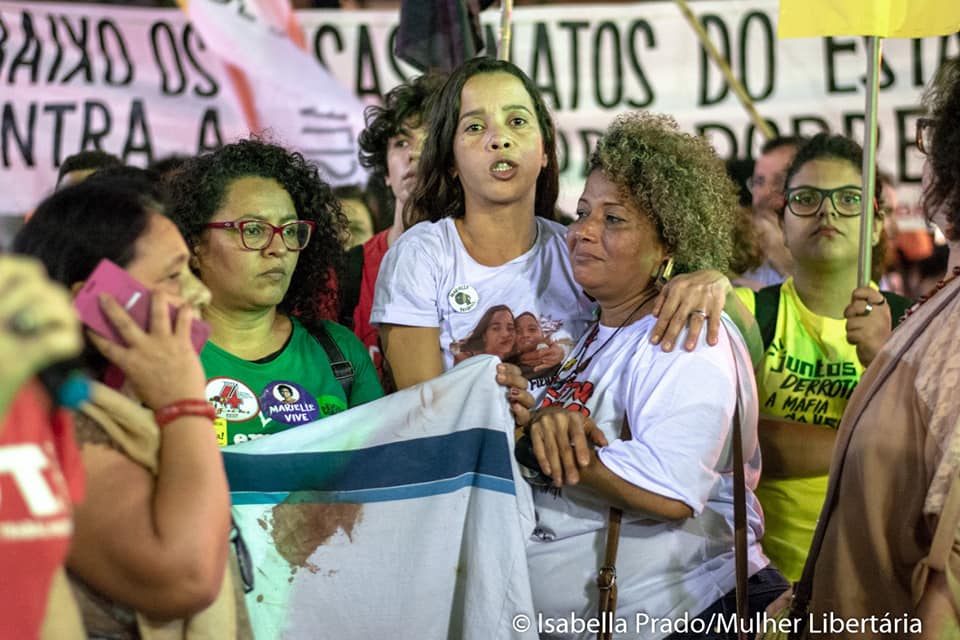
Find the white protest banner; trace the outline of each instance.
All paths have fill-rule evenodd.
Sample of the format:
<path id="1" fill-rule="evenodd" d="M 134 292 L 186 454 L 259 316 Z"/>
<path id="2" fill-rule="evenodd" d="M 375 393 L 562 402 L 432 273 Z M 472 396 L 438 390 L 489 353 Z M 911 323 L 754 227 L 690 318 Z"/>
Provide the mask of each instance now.
<path id="1" fill-rule="evenodd" d="M 29 208 L 51 188 L 58 164 L 65 155 L 97 144 L 137 165 L 172 152 L 194 153 L 242 134 L 246 130 L 222 67 L 178 10 L 119 9 L 115 6 L 0 3 L 0 212 L 15 213 Z M 515 9 L 511 59 L 531 75 L 557 118 L 563 174 L 562 206 L 570 211 L 582 186 L 584 163 L 597 136 L 618 112 L 640 108 L 673 114 L 685 130 L 709 135 L 721 157 L 754 155 L 763 141 L 718 72 L 707 60 L 695 36 L 672 1 L 614 5 L 590 4 Z M 777 0 L 704 0 L 691 6 L 765 118 L 779 134 L 811 134 L 825 129 L 862 138 L 865 44 L 859 37 L 776 40 Z M 362 102 L 370 103 L 415 71 L 392 54 L 398 19 L 397 11 L 310 10 L 297 12 L 309 53 Z M 879 101 L 879 164 L 903 184 L 918 184 L 922 162 L 913 134 L 922 91 L 942 59 L 960 54 L 960 35 L 885 42 Z M 481 13 L 487 43 L 496 43 L 498 12 Z M 339 172 L 356 159 L 345 148 L 327 156 L 344 164 L 331 167 Z M 228 0 L 226 6 L 242 6 L 241 0 Z M 310 139 L 291 141 L 307 148 Z"/>
<path id="2" fill-rule="evenodd" d="M 365 176 L 356 163 L 348 160 L 344 170 L 338 171 L 334 165 L 343 163 L 325 161 L 332 155 L 346 153 L 351 157 L 357 156 L 356 134 L 363 129 L 363 105 L 304 49 L 292 40 L 291 35 L 303 40 L 302 32 L 289 22 L 293 17 L 287 0 L 247 0 L 226 3 L 216 0 L 179 0 L 191 22 L 209 46 L 229 68 L 237 96 L 244 108 L 254 112 L 244 114 L 249 128 L 258 132 L 265 126 L 284 139 L 293 141 L 308 159 L 324 164 L 326 178 L 341 183 L 364 183 Z M 287 27 L 297 30 L 290 34 Z"/>
<path id="3" fill-rule="evenodd" d="M 536 638 L 535 630 L 515 623 L 518 616 L 534 619 L 524 543 L 535 526 L 530 488 L 520 477 L 512 452 L 514 422 L 502 387 L 496 384 L 496 357 L 472 358 L 439 378 L 317 422 L 224 449 L 224 460 L 232 492 L 234 517 L 250 553 L 255 584 L 246 601 L 257 639 L 290 638 L 330 639 L 369 638 L 488 640 L 492 638 Z"/>

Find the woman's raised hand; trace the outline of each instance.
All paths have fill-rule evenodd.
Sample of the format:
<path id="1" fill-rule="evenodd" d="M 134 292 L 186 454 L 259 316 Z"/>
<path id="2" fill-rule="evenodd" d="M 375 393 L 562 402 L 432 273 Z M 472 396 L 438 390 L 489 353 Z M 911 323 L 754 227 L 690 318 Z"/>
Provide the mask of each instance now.
<path id="1" fill-rule="evenodd" d="M 845 308 L 847 343 L 856 346 L 857 356 L 864 367 L 869 366 L 892 333 L 891 311 L 884 296 L 879 292 L 869 287 L 859 287 L 852 292 L 850 304 Z"/>
<path id="2" fill-rule="evenodd" d="M 140 400 L 150 408 L 156 410 L 181 400 L 204 398 L 205 374 L 191 341 L 191 323 L 195 315 L 189 305 L 181 305 L 174 324 L 169 310 L 170 297 L 161 292 L 155 292 L 151 299 L 149 331 L 143 330 L 113 297 L 104 294 L 100 299 L 103 311 L 128 346 L 120 345 L 88 331 L 90 339 L 106 358 L 123 371 Z"/>

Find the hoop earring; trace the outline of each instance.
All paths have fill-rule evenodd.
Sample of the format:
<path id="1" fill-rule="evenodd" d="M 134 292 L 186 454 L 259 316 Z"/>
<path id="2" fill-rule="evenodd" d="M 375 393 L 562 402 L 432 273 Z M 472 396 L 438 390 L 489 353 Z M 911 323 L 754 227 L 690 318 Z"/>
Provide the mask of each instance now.
<path id="1" fill-rule="evenodd" d="M 661 289 L 665 285 L 672 275 L 674 264 L 672 257 L 668 257 L 666 261 L 661 263 L 657 271 L 653 276 L 653 284 L 657 289 Z"/>

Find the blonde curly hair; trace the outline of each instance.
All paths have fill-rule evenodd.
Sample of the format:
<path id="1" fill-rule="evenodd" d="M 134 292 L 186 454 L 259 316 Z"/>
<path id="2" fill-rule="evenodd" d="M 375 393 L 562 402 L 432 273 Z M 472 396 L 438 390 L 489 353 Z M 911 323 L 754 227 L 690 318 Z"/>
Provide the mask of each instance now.
<path id="1" fill-rule="evenodd" d="M 588 172 L 599 170 L 619 188 L 620 194 L 638 210 L 649 216 L 669 254 L 673 257 L 675 273 L 711 269 L 727 272 L 733 249 L 733 233 L 738 201 L 736 187 L 727 175 L 723 163 L 705 139 L 680 132 L 673 117 L 645 112 L 633 112 L 618 116 L 599 140 L 589 161 Z"/>

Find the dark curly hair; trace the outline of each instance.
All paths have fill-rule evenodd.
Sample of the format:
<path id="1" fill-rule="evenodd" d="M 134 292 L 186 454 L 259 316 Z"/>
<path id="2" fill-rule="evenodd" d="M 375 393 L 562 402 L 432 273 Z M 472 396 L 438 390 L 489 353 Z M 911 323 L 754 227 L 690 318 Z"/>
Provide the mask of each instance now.
<path id="1" fill-rule="evenodd" d="M 371 105 L 364 110 L 365 128 L 359 135 L 359 158 L 360 164 L 371 171 L 370 180 L 382 181 L 388 174 L 387 158 L 388 142 L 390 138 L 398 135 L 405 124 L 416 127 L 426 124 L 433 101 L 445 82 L 447 75 L 437 72 L 430 72 L 417 77 L 410 82 L 398 85 L 386 94 L 382 106 Z"/>
<path id="2" fill-rule="evenodd" d="M 459 120 L 462 90 L 468 80 L 475 75 L 501 73 L 513 75 L 521 81 L 533 104 L 548 161 L 547 166 L 541 170 L 536 185 L 535 215 L 551 220 L 555 219 L 555 206 L 559 191 L 559 171 L 556 150 L 556 132 L 554 123 L 537 87 L 521 69 L 510 62 L 487 57 L 472 58 L 453 71 L 441 90 L 430 116 L 431 133 L 427 138 L 419 161 L 417 183 L 404 211 L 404 220 L 407 227 L 424 220 L 435 222 L 445 217 L 461 217 L 465 214 L 463 190 L 459 180 L 449 172 L 455 165 L 453 146 Z"/>
<path id="3" fill-rule="evenodd" d="M 589 171 L 599 170 L 620 189 L 620 194 L 638 210 L 647 214 L 675 263 L 675 273 L 684 273 L 703 269 L 728 270 L 732 249 L 732 238 L 738 199 L 736 186 L 728 176 L 723 163 L 705 139 L 680 132 L 674 119 L 669 116 L 642 112 L 619 115 L 600 138 L 588 164 Z"/>
<path id="4" fill-rule="evenodd" d="M 924 94 L 923 102 L 932 121 L 932 139 L 927 159 L 933 174 L 923 196 L 925 208 L 930 212 L 942 209 L 946 211 L 947 219 L 955 235 L 960 231 L 960 57 L 946 61 L 941 65 L 932 84 Z"/>
<path id="5" fill-rule="evenodd" d="M 225 201 L 229 187 L 234 181 L 246 177 L 258 177 L 276 180 L 291 197 L 299 219 L 314 221 L 316 227 L 308 245 L 300 254 L 289 288 L 278 306 L 280 312 L 297 315 L 309 328 L 323 318 L 336 318 L 338 297 L 336 284 L 341 276 L 345 258 L 343 243 L 347 233 L 348 221 L 330 186 L 321 179 L 317 168 L 300 154 L 263 140 L 252 138 L 229 144 L 215 151 L 189 160 L 180 172 L 171 177 L 167 184 L 170 217 L 176 222 L 191 249 L 199 243 L 208 223 Z"/>

